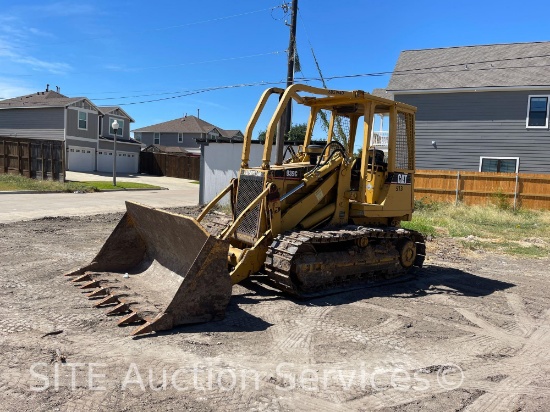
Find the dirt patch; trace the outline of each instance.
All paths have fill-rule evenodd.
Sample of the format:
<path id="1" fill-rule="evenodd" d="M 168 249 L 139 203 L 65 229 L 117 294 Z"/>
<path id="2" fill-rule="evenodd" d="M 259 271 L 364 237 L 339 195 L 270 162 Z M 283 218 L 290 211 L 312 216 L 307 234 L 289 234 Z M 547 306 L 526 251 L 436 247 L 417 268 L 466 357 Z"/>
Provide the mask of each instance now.
<path id="1" fill-rule="evenodd" d="M 306 301 L 295 301 L 253 279 L 233 288 L 233 296 L 224 321 L 189 326 L 143 338 L 128 338 L 129 329 L 116 327 L 117 317 L 107 317 L 60 275 L 68 269 L 90 262 L 119 220 L 121 213 L 74 218 L 51 218 L 1 225 L 0 250 L 0 400 L 3 410 L 17 411 L 122 410 L 316 410 L 323 411 L 380 409 L 390 411 L 509 409 L 534 410 L 550 403 L 550 312 L 548 280 L 548 259 L 522 259 L 464 250 L 456 240 L 440 238 L 429 241 L 427 266 L 412 277 L 394 283 Z M 198 208 L 178 208 L 171 211 L 196 214 Z"/>

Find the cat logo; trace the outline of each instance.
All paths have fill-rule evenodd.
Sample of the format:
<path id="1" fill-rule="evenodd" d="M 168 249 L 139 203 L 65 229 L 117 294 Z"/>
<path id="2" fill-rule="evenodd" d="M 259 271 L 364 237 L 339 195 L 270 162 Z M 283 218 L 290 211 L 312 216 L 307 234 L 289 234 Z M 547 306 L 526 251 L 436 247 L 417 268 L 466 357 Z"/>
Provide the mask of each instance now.
<path id="1" fill-rule="evenodd" d="M 385 183 L 388 184 L 407 185 L 411 185 L 412 181 L 412 176 L 411 174 L 403 173 L 390 173 L 387 178 Z"/>
<path id="2" fill-rule="evenodd" d="M 406 174 L 397 174 L 397 183 L 400 184 L 408 184 L 408 175 Z"/>

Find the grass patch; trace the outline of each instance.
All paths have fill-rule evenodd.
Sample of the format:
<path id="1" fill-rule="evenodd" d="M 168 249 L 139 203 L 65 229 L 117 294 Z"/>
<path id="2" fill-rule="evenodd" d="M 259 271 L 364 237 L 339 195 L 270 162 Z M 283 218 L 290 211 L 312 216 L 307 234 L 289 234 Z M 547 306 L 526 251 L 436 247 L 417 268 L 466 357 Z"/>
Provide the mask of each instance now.
<path id="1" fill-rule="evenodd" d="M 110 190 L 129 189 L 149 189 L 153 190 L 158 189 L 162 189 L 158 186 L 156 186 L 147 184 L 131 182 L 117 182 L 117 186 L 113 186 L 112 181 L 91 181 L 87 182 L 73 182 L 92 188 L 96 191 Z"/>
<path id="2" fill-rule="evenodd" d="M 0 191 L 27 191 L 50 192 L 96 192 L 101 190 L 126 189 L 161 189 L 157 186 L 138 183 L 118 182 L 116 187 L 112 186 L 112 182 L 105 181 L 83 182 L 67 182 L 65 183 L 53 181 L 30 179 L 24 176 L 3 174 L 0 177 Z"/>
<path id="3" fill-rule="evenodd" d="M 415 216 L 412 221 L 406 222 L 401 222 L 402 227 L 420 232 L 425 236 L 429 235 L 434 236 L 437 234 L 436 228 L 431 224 L 429 220 L 421 216 Z"/>
<path id="4" fill-rule="evenodd" d="M 416 202 L 415 209 L 412 222 L 402 222 L 402 227 L 417 230 L 426 235 L 435 235 L 439 233 L 452 237 L 465 239 L 463 242 L 465 246 L 471 249 L 480 249 L 496 251 L 514 255 L 534 257 L 541 257 L 550 255 L 550 211 L 522 210 L 513 211 L 502 207 L 498 204 L 486 206 L 472 206 L 437 203 Z"/>
<path id="5" fill-rule="evenodd" d="M 475 240 L 471 241 L 467 240 L 462 240 L 461 243 L 463 247 L 472 250 L 480 250 L 491 251 L 510 255 L 521 256 L 529 258 L 538 258 L 547 257 L 549 253 L 548 249 L 542 246 L 534 245 L 523 245 L 515 242 L 501 241 L 483 241 Z"/>
<path id="6" fill-rule="evenodd" d="M 54 181 L 30 179 L 24 176 L 3 174 L 0 177 L 0 191 L 27 191 L 50 192 L 72 192 L 77 191 L 88 192 L 92 192 L 95 190 L 91 187 L 78 182 L 71 182 L 65 183 Z"/>
<path id="7" fill-rule="evenodd" d="M 223 213 L 229 216 L 233 215 L 232 214 L 232 209 L 230 204 L 229 203 L 225 204 L 221 204 L 220 206 L 219 202 L 215 207 L 214 211 L 215 210 L 219 212 Z"/>

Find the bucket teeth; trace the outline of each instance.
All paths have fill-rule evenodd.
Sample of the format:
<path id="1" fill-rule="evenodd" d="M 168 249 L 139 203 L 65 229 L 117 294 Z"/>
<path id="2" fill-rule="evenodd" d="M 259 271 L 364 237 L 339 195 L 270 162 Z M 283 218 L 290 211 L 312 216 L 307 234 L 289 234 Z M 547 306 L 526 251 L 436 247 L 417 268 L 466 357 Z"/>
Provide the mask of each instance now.
<path id="1" fill-rule="evenodd" d="M 137 313 L 135 312 L 131 312 L 131 313 L 123 318 L 118 322 L 118 326 L 122 326 L 134 323 L 142 322 L 143 320 L 141 316 Z"/>
<path id="2" fill-rule="evenodd" d="M 153 332 L 153 330 L 151 322 L 148 322 L 143 325 L 142 325 L 135 329 L 131 332 L 131 336 L 135 336 L 143 334 L 145 334 Z"/>
<path id="3" fill-rule="evenodd" d="M 119 314 L 118 325 L 132 324 L 133 335 L 170 330 L 176 326 L 209 321 L 217 318 L 225 311 L 231 296 L 231 278 L 227 271 L 227 259 L 230 241 L 211 236 L 197 220 L 190 217 L 155 209 L 127 201 L 126 212 L 90 264 L 72 270 L 65 274 L 82 296 L 90 298 L 89 306 L 94 306 L 109 315 Z"/>
<path id="4" fill-rule="evenodd" d="M 104 305 L 116 303 L 120 303 L 120 302 L 117 296 L 113 295 L 110 295 L 100 301 L 93 306 L 98 307 L 99 307 Z"/>
<path id="5" fill-rule="evenodd" d="M 85 274 L 83 275 L 76 277 L 78 278 L 72 279 L 72 282 L 76 283 L 81 282 L 88 281 L 88 282 L 93 280 L 92 276 L 89 274 Z"/>
<path id="6" fill-rule="evenodd" d="M 95 280 L 97 281 L 92 281 L 81 286 L 80 285 L 80 289 L 85 289 L 98 288 L 100 287 L 100 283 L 99 280 Z"/>
<path id="7" fill-rule="evenodd" d="M 88 298 L 103 297 L 109 295 L 109 289 L 107 288 L 100 288 L 86 295 Z"/>
<path id="8" fill-rule="evenodd" d="M 130 309 L 127 303 L 120 303 L 114 307 L 106 312 L 104 313 L 108 316 L 125 313 L 127 313 Z"/>

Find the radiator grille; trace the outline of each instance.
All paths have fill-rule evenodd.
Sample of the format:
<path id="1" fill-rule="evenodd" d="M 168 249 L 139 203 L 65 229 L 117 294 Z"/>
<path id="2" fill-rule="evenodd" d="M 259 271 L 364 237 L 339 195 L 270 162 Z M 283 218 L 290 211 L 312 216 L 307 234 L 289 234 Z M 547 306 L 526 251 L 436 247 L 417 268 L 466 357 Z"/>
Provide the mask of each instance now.
<path id="1" fill-rule="evenodd" d="M 236 214 L 235 218 L 251 204 L 257 196 L 261 194 L 264 188 L 264 174 L 260 172 L 253 174 L 250 171 L 244 170 L 240 173 L 238 189 L 236 207 Z M 255 208 L 250 211 L 244 218 L 242 222 L 237 229 L 237 234 L 241 234 L 255 238 L 258 234 L 260 219 L 260 203 Z"/>
<path id="2" fill-rule="evenodd" d="M 414 118 L 412 114 L 404 113 L 398 113 L 397 120 L 396 147 L 396 168 L 410 170 L 414 169 Z"/>
<path id="3" fill-rule="evenodd" d="M 334 120 L 333 133 L 333 138 L 347 148 L 349 143 L 350 135 L 350 118 L 346 116 L 336 115 Z"/>

